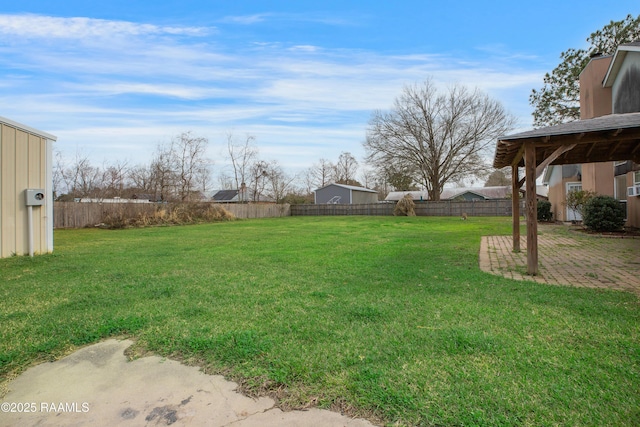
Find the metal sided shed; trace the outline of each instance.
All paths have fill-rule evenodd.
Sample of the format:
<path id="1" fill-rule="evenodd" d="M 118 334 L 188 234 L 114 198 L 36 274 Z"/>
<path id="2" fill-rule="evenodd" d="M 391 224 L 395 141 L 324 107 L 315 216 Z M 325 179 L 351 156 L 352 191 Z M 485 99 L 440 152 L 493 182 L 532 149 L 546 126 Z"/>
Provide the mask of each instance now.
<path id="1" fill-rule="evenodd" d="M 52 150 L 53 142 L 58 138 L 49 134 L 18 123 L 0 116 L 0 258 L 16 255 L 51 252 L 53 249 Z"/>
<path id="2" fill-rule="evenodd" d="M 316 190 L 315 191 L 315 204 L 357 204 L 378 203 L 378 198 L 377 191 L 362 187 L 340 184 L 332 183 Z"/>

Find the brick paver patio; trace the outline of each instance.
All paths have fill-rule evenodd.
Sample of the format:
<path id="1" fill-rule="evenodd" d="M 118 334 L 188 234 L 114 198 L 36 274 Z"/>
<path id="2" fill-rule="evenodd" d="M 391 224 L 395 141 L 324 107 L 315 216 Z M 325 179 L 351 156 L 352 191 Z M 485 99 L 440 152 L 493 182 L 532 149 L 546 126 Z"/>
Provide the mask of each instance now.
<path id="1" fill-rule="evenodd" d="M 535 276 L 526 275 L 526 235 L 521 236 L 521 252 L 515 254 L 512 250 L 512 236 L 486 236 L 482 238 L 480 253 L 480 268 L 484 271 L 518 280 L 529 280 L 541 283 L 597 288 L 606 288 L 629 291 L 640 295 L 640 239 L 599 237 L 584 235 L 578 232 L 569 230 L 568 226 L 539 224 L 538 235 L 539 274 Z"/>

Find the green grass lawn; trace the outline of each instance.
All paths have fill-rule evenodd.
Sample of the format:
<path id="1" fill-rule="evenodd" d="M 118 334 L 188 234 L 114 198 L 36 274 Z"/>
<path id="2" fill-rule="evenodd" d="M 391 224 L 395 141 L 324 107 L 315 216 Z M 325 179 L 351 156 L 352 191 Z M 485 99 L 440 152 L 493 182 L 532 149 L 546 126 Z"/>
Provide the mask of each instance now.
<path id="1" fill-rule="evenodd" d="M 561 425 L 601 426 L 640 425 L 640 326 L 638 297 L 628 293 L 542 285 L 505 279 L 479 271 L 478 254 L 481 235 L 510 234 L 511 218 L 459 218 L 399 217 L 295 217 L 175 227 L 162 227 L 113 231 L 89 229 L 56 231 L 54 255 L 0 259 L 0 378 L 4 383 L 35 362 L 59 357 L 76 348 L 112 336 L 129 336 L 137 340 L 132 354 L 151 352 L 195 364 L 238 381 L 248 394 L 268 393 L 279 398 L 283 407 L 316 406 L 337 409 L 389 424 L 438 426 Z"/>

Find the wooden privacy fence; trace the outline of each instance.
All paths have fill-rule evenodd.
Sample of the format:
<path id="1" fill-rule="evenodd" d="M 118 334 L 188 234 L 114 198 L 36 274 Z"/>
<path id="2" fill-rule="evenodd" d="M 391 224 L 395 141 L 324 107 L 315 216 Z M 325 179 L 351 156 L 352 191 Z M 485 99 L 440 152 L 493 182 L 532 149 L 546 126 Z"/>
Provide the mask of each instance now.
<path id="1" fill-rule="evenodd" d="M 94 226 L 103 222 L 105 217 L 123 211 L 130 217 L 134 217 L 142 213 L 152 215 L 156 209 L 156 204 L 135 203 L 107 203 L 109 204 L 95 203 L 59 202 L 55 202 L 53 211 L 54 221 L 54 228 L 81 228 L 90 226 Z"/>
<path id="2" fill-rule="evenodd" d="M 494 200 L 452 201 L 454 200 L 436 201 L 416 202 L 415 213 L 419 216 L 461 216 L 464 212 L 469 216 L 512 216 L 512 200 L 508 199 L 497 199 Z M 523 205 L 525 201 L 521 201 L 520 212 L 524 211 Z"/>
<path id="3" fill-rule="evenodd" d="M 511 199 L 501 199 L 499 200 L 455 201 L 451 200 L 415 202 L 415 211 L 417 216 L 461 216 L 464 212 L 469 216 L 511 216 L 512 212 Z M 342 215 L 373 215 L 388 216 L 393 214 L 396 203 L 381 202 L 381 203 L 352 205 L 344 204 L 325 204 L 291 205 L 291 216 L 303 216 L 308 215 L 319 216 Z M 523 212 L 522 200 L 520 210 Z"/>
<path id="4" fill-rule="evenodd" d="M 361 215 L 384 216 L 393 215 L 393 211 L 395 207 L 395 203 L 374 203 L 370 204 L 317 204 L 291 205 L 291 216 L 320 216 L 343 215 Z"/>
<path id="5" fill-rule="evenodd" d="M 104 222 L 106 217 L 117 214 L 124 217 L 133 218 L 141 214 L 152 215 L 165 205 L 150 203 L 90 203 L 68 202 L 54 202 L 54 228 L 76 228 L 91 227 Z M 238 218 L 242 219 L 251 218 L 262 218 L 290 216 L 289 204 L 218 204 L 223 208 L 232 213 Z"/>
<path id="6" fill-rule="evenodd" d="M 251 218 L 261 218 L 282 217 L 291 216 L 290 208 L 290 204 L 241 204 L 219 204 L 238 218 L 246 219 Z"/>
<path id="7" fill-rule="evenodd" d="M 299 205 L 277 204 L 218 204 L 241 219 L 298 216 L 362 215 L 379 216 L 392 216 L 396 204 L 383 202 L 368 204 L 315 204 Z M 151 215 L 164 205 L 149 203 L 98 203 L 54 202 L 54 228 L 77 228 L 90 227 L 102 223 L 107 216 L 117 214 L 132 218 L 142 214 Z M 510 200 L 451 201 L 451 200 L 434 202 L 430 201 L 416 202 L 415 213 L 419 216 L 460 216 L 465 213 L 470 216 L 511 216 L 512 209 Z M 524 212 L 523 200 L 519 211 Z"/>

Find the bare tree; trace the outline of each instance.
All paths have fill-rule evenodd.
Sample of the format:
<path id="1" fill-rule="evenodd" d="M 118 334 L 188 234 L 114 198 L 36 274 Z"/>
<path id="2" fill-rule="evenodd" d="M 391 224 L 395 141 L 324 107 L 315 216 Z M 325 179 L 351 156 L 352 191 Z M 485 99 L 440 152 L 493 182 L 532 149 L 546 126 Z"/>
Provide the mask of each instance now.
<path id="1" fill-rule="evenodd" d="M 270 166 L 266 161 L 258 160 L 251 165 L 248 171 L 249 183 L 247 186 L 250 192 L 250 200 L 256 202 L 260 200 L 267 186 Z"/>
<path id="2" fill-rule="evenodd" d="M 172 150 L 171 146 L 159 144 L 153 157 L 150 167 L 154 189 L 154 192 L 161 201 L 168 201 L 172 199 L 175 193 L 176 181 L 176 176 L 172 162 Z"/>
<path id="3" fill-rule="evenodd" d="M 455 182 L 466 176 L 480 176 L 487 170 L 488 166 L 483 158 L 498 137 L 507 133 L 515 120 L 507 113 L 499 102 L 491 99 L 477 89 L 472 91 L 463 86 L 454 85 L 444 93 L 439 93 L 431 80 L 427 80 L 423 85 L 406 86 L 401 96 L 396 98 L 393 109 L 388 112 L 377 111 L 372 114 L 364 145 L 367 152 L 367 160 L 377 167 L 391 165 L 402 170 L 416 170 L 415 180 L 425 186 L 431 200 L 439 200 L 444 185 L 449 182 Z"/>
<path id="4" fill-rule="evenodd" d="M 220 189 L 228 190 L 237 189 L 235 186 L 235 182 L 233 177 L 224 172 L 221 172 L 218 176 L 218 184 Z"/>
<path id="5" fill-rule="evenodd" d="M 175 199 L 186 201 L 190 200 L 195 192 L 202 188 L 203 182 L 208 183 L 209 161 L 205 156 L 208 139 L 201 137 L 194 137 L 189 131 L 173 137 L 169 144 L 159 144 L 152 160 L 150 168 L 151 172 L 151 179 L 154 185 L 154 193 L 159 195 L 160 200 L 165 201 Z"/>
<path id="6" fill-rule="evenodd" d="M 197 190 L 201 192 L 204 196 L 209 191 L 212 181 L 211 173 L 210 168 L 213 163 L 209 163 L 204 165 L 196 171 L 195 181 L 197 185 Z"/>
<path id="7" fill-rule="evenodd" d="M 300 178 L 300 185 L 301 187 L 300 192 L 304 193 L 304 194 L 308 195 L 312 194 L 314 190 L 319 187 L 315 184 L 315 179 L 313 175 L 313 168 L 311 167 L 305 170 L 305 171 L 301 173 Z"/>
<path id="8" fill-rule="evenodd" d="M 152 167 L 154 161 L 152 161 L 151 165 L 138 165 L 129 169 L 128 175 L 128 179 L 131 183 L 132 189 L 141 193 L 150 195 L 156 198 L 156 189 Z"/>
<path id="9" fill-rule="evenodd" d="M 384 174 L 382 174 L 377 170 L 373 168 L 367 167 L 360 172 L 360 181 L 365 188 L 373 189 L 377 191 L 379 200 L 384 200 L 389 193 L 389 184 Z"/>
<path id="10" fill-rule="evenodd" d="M 78 151 L 73 162 L 67 167 L 63 167 L 61 173 L 61 178 L 65 185 L 68 193 L 74 197 L 89 197 L 96 196 L 101 184 L 101 172 L 99 168 L 93 166 L 86 155 Z"/>
<path id="11" fill-rule="evenodd" d="M 267 178 L 268 186 L 267 190 L 271 198 L 277 203 L 281 203 L 285 197 L 293 188 L 294 177 L 287 175 L 277 161 L 270 162 L 267 172 Z"/>
<path id="12" fill-rule="evenodd" d="M 61 151 L 56 150 L 54 154 L 54 161 L 52 169 L 52 173 L 53 195 L 54 200 L 61 196 L 68 191 L 65 186 L 64 175 L 64 161 Z"/>
<path id="13" fill-rule="evenodd" d="M 258 154 L 258 150 L 253 144 L 255 137 L 247 134 L 245 141 L 241 143 L 237 143 L 232 133 L 227 133 L 227 145 L 229 157 L 231 161 L 233 169 L 235 185 L 235 189 L 240 189 L 243 183 L 246 185 L 249 175 L 249 170 L 256 162 Z"/>
<path id="14" fill-rule="evenodd" d="M 309 175 L 313 183 L 313 186 L 321 188 L 327 185 L 332 181 L 335 171 L 335 167 L 332 163 L 322 157 L 318 162 L 313 164 L 309 170 Z"/>
<path id="15" fill-rule="evenodd" d="M 91 165 L 89 158 L 78 151 L 73 162 L 66 164 L 61 154 L 57 152 L 54 168 L 54 192 L 59 193 L 63 189 L 72 197 L 85 197 L 102 198 L 123 197 L 125 190 L 133 189 L 149 194 L 164 201 L 179 199 L 183 201 L 188 200 L 197 192 L 207 190 L 210 182 L 209 168 L 211 163 L 205 156 L 208 139 L 194 136 L 189 132 L 174 137 L 169 144 L 159 144 L 149 165 L 139 165 L 130 169 L 126 161 L 121 161 L 111 164 L 106 164 L 101 168 Z"/>
<path id="16" fill-rule="evenodd" d="M 89 198 L 95 198 L 99 199 L 117 197 L 122 197 L 123 192 L 128 185 L 127 181 L 129 175 L 126 161 L 119 161 L 111 165 L 104 164 L 102 168 L 93 166 L 87 155 L 78 151 L 73 162 L 67 164 L 60 152 L 55 152 L 55 161 L 53 170 L 54 194 L 59 197 L 66 193 L 68 197 Z"/>
<path id="17" fill-rule="evenodd" d="M 352 154 L 348 152 L 342 152 L 339 157 L 337 162 L 334 166 L 334 170 L 333 177 L 335 182 L 350 185 L 357 185 L 355 178 L 358 168 L 358 162 Z"/>
<path id="18" fill-rule="evenodd" d="M 186 201 L 191 199 L 193 193 L 197 188 L 198 181 L 202 181 L 202 175 L 207 173 L 207 160 L 205 157 L 206 148 L 209 141 L 205 138 L 192 136 L 191 132 L 187 132 L 174 137 L 171 144 L 171 161 L 177 180 L 177 188 L 178 196 L 181 201 Z"/>
<path id="19" fill-rule="evenodd" d="M 361 171 L 360 176 L 360 182 L 367 188 L 373 188 L 379 186 L 381 180 L 379 175 L 374 169 L 370 168 L 366 168 Z"/>
<path id="20" fill-rule="evenodd" d="M 112 197 L 122 197 L 125 188 L 127 184 L 128 170 L 127 161 L 118 161 L 111 165 L 104 165 L 102 169 L 101 188 L 102 197 L 114 198 Z"/>

